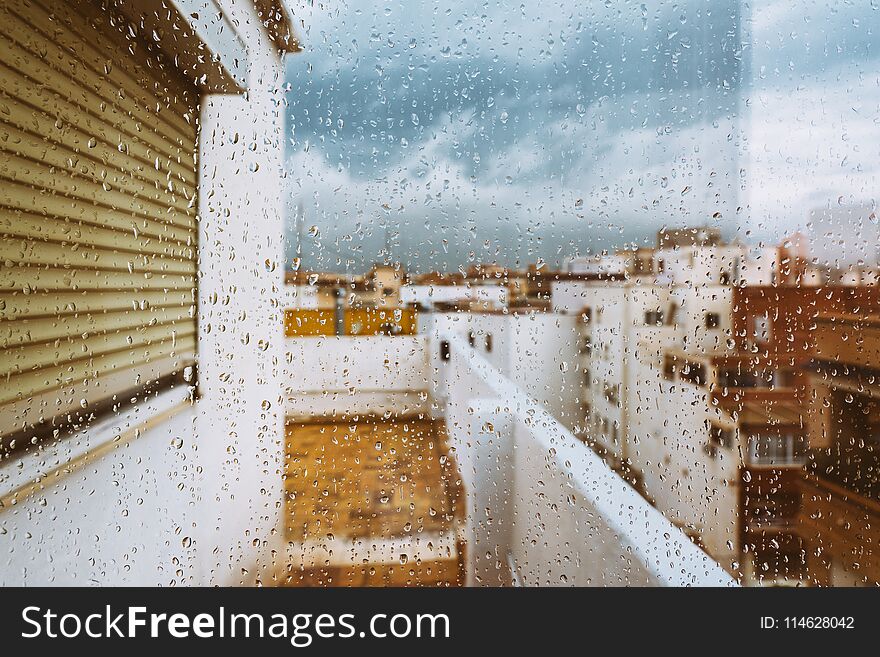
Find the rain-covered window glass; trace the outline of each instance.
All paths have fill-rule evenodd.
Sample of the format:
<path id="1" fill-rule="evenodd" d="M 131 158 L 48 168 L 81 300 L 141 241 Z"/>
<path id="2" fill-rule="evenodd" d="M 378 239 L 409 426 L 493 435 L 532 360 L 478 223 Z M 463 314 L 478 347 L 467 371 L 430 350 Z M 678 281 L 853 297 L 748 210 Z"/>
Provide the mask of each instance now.
<path id="1" fill-rule="evenodd" d="M 0 583 L 319 586 L 498 586 L 875 585 L 880 583 L 880 382 L 880 223 L 876 214 L 878 91 L 876 40 L 880 19 L 876 2 L 693 0 L 522 3 L 404 0 L 293 4 L 287 0 L 197 0 L 156 5 L 109 0 L 0 0 L 0 348 Z"/>

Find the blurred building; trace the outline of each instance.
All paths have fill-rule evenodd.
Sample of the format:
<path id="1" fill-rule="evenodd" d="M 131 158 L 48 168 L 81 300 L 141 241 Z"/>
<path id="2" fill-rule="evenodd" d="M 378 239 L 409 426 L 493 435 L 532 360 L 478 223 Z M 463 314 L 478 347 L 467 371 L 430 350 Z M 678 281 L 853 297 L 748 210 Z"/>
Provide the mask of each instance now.
<path id="1" fill-rule="evenodd" d="M 697 236 L 692 231 L 659 233 L 657 249 L 610 256 L 612 267 L 595 266 L 577 279 L 553 282 L 553 311 L 579 316 L 579 362 L 583 383 L 579 396 L 582 415 L 574 430 L 616 470 L 730 571 L 754 583 L 809 582 L 810 538 L 798 530 L 803 470 L 808 454 L 806 395 L 808 387 L 807 369 L 816 348 L 816 319 L 829 312 L 857 313 L 878 306 L 877 288 L 861 286 L 808 287 L 796 284 L 804 275 L 787 249 L 722 244 L 717 235 Z M 625 277 L 609 280 L 608 272 L 624 264 Z"/>
<path id="2" fill-rule="evenodd" d="M 817 583 L 836 586 L 880 584 L 880 382 L 877 367 L 880 362 L 880 308 L 875 297 L 853 308 L 821 312 L 815 319 L 815 349 L 807 369 L 809 381 L 808 398 L 809 457 L 806 476 L 801 483 L 802 505 L 798 519 L 798 530 L 809 540 L 810 574 Z"/>

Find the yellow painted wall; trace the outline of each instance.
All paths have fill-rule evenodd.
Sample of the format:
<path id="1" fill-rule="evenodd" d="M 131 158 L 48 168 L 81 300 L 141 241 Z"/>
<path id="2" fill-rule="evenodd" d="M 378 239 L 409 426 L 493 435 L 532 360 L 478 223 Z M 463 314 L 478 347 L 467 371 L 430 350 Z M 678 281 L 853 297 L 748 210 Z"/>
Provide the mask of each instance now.
<path id="1" fill-rule="evenodd" d="M 344 309 L 344 334 L 351 336 L 381 335 L 385 327 L 394 326 L 394 335 L 414 335 L 417 331 L 417 313 L 415 309 L 407 308 L 368 308 L 364 309 Z M 334 311 L 323 309 L 300 309 L 286 309 L 284 318 L 285 326 L 286 337 L 328 336 L 335 335 Z"/>
<path id="2" fill-rule="evenodd" d="M 394 335 L 414 335 L 417 331 L 417 314 L 414 308 L 370 308 L 368 309 L 346 309 L 344 318 L 345 330 L 346 335 L 381 335 L 383 326 L 393 325 L 395 328 Z"/>
<path id="3" fill-rule="evenodd" d="M 319 336 L 328 336 L 335 335 L 334 310 L 308 309 L 287 309 L 284 314 L 285 336 L 290 337 Z"/>

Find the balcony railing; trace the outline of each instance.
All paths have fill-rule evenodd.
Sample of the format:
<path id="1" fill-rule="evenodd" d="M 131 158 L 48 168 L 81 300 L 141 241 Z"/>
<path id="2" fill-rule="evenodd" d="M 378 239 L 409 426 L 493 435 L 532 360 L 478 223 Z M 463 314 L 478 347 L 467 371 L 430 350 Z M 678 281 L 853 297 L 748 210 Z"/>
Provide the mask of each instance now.
<path id="1" fill-rule="evenodd" d="M 449 359 L 440 361 L 434 398 L 445 405 L 450 442 L 457 454 L 468 497 L 469 578 L 471 584 L 582 585 L 735 586 L 735 582 L 724 569 L 700 549 L 542 407 L 468 346 L 465 337 L 450 333 L 437 336 L 449 345 Z"/>

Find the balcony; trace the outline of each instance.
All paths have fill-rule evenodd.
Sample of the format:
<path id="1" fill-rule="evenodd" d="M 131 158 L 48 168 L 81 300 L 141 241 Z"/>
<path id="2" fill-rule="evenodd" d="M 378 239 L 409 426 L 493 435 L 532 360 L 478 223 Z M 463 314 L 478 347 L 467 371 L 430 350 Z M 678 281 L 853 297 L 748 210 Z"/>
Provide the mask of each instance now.
<path id="1" fill-rule="evenodd" d="M 286 435 L 287 456 L 285 474 L 285 537 L 289 559 L 278 579 L 286 586 L 457 586 L 463 583 L 463 550 L 457 534 L 465 513 L 459 473 L 447 447 L 443 423 L 420 415 L 386 420 L 373 416 L 351 417 L 348 422 L 318 421 L 288 423 Z"/>
<path id="2" fill-rule="evenodd" d="M 624 481 L 553 416 L 470 345 L 466 325 L 450 329 L 444 322 L 426 318 L 424 332 L 418 336 L 332 337 L 289 338 L 288 415 L 297 419 L 288 425 L 287 512 L 288 563 L 282 584 L 362 585 L 378 584 L 507 586 L 512 585 L 657 585 L 678 586 L 734 584 L 726 572 Z M 509 362 L 499 354 L 491 354 L 499 362 Z"/>
<path id="3" fill-rule="evenodd" d="M 876 369 L 880 360 L 880 315 L 862 315 L 839 313 L 819 315 L 816 322 L 815 342 L 816 346 L 815 356 L 817 360 L 843 364 L 861 368 Z"/>

